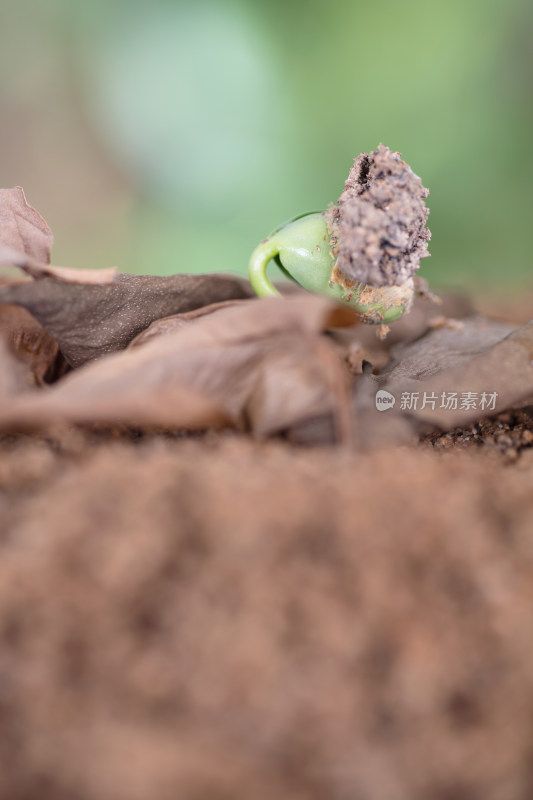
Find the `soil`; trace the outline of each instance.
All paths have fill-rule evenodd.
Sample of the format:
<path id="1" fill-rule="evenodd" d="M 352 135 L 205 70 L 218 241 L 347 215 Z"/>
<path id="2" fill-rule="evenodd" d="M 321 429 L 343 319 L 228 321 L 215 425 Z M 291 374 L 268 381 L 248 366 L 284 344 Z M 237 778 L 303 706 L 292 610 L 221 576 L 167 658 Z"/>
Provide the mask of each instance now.
<path id="1" fill-rule="evenodd" d="M 358 453 L 342 446 L 300 447 L 280 438 L 263 442 L 235 432 L 177 435 L 94 428 L 58 427 L 37 435 L 4 435 L 0 441 L 0 797 L 12 800 L 263 799 L 420 800 L 525 800 L 533 797 L 533 492 L 533 408 L 494 416 L 464 429 L 421 436 L 419 444 Z"/>

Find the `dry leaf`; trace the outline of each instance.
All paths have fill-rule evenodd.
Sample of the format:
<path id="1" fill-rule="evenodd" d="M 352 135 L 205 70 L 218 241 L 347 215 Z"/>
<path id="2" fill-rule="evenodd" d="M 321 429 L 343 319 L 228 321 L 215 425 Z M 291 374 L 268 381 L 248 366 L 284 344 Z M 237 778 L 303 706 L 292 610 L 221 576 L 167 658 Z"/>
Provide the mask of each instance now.
<path id="1" fill-rule="evenodd" d="M 68 365 L 59 350 L 58 344 L 44 329 L 31 314 L 21 307 L 10 305 L 0 304 L 0 332 L 12 353 L 27 367 L 28 385 L 41 386 L 46 383 L 52 383 L 67 371 Z"/>
<path id="2" fill-rule="evenodd" d="M 214 344 L 248 341 L 277 334 L 290 332 L 315 333 L 331 328 L 340 328 L 355 325 L 358 321 L 358 314 L 348 306 L 335 303 L 324 297 L 305 292 L 288 298 L 283 302 L 277 298 L 264 300 L 255 297 L 247 302 L 240 302 L 230 313 L 228 308 L 210 309 L 218 313 L 205 313 L 201 328 L 195 325 L 193 330 L 189 329 L 183 332 L 182 341 L 187 341 L 186 336 L 193 342 L 201 341 Z M 235 320 L 233 324 L 228 324 L 229 319 Z"/>
<path id="3" fill-rule="evenodd" d="M 0 287 L 0 302 L 20 305 L 28 310 L 58 342 L 62 353 L 72 366 L 77 367 L 86 362 L 125 348 L 134 337 L 149 326 L 156 319 L 224 300 L 249 297 L 252 293 L 249 283 L 241 278 L 219 274 L 203 275 L 144 276 L 120 274 L 116 282 L 101 286 L 64 283 L 47 278 L 30 283 L 15 284 Z"/>
<path id="4" fill-rule="evenodd" d="M 116 268 L 93 270 L 85 270 L 54 266 L 51 266 L 32 257 L 19 252 L 9 247 L 0 245 L 0 264 L 16 267 L 37 280 L 46 277 L 52 277 L 59 281 L 80 284 L 95 284 L 99 285 L 111 283 L 117 278 L 119 272 Z"/>
<path id="5" fill-rule="evenodd" d="M 53 235 L 48 225 L 38 212 L 27 202 L 22 188 L 18 186 L 11 189 L 0 189 L 0 243 L 44 264 L 50 264 L 50 252 L 53 242 Z"/>
<path id="6" fill-rule="evenodd" d="M 497 341 L 489 348 L 477 353 L 469 360 L 462 357 L 457 359 L 457 366 L 436 374 L 428 381 L 423 383 L 425 390 L 435 394 L 440 398 L 442 392 L 457 392 L 460 399 L 464 393 L 471 393 L 479 398 L 482 393 L 496 394 L 495 408 L 480 414 L 479 408 L 462 408 L 458 411 L 442 409 L 437 404 L 435 410 L 423 409 L 417 412 L 416 418 L 446 430 L 459 425 L 467 425 L 482 417 L 511 408 L 516 408 L 529 404 L 533 398 L 533 322 L 530 322 Z M 503 324 L 493 323 L 494 327 Z"/>
<path id="7" fill-rule="evenodd" d="M 340 365 L 328 344 L 319 338 L 313 340 L 314 356 L 299 351 L 310 344 L 308 340 L 298 341 L 292 336 L 269 337 L 264 343 L 265 352 L 261 359 L 256 356 L 257 362 L 267 366 L 256 377 L 253 391 L 249 398 L 246 413 L 251 429 L 257 434 L 266 435 L 282 430 L 290 432 L 292 440 L 309 443 L 321 441 L 334 441 L 338 436 L 341 427 L 341 438 L 349 436 L 351 425 L 345 420 L 339 421 L 335 431 L 331 411 L 331 386 L 342 379 Z M 255 337 L 257 332 L 256 306 L 253 301 L 229 301 L 213 304 L 194 311 L 176 315 L 156 321 L 132 341 L 130 349 L 143 344 L 155 337 L 172 334 L 209 315 L 214 315 L 227 308 L 239 304 L 242 310 L 236 332 L 240 338 Z M 297 305 L 285 309 L 285 313 L 269 322 L 270 332 L 287 330 L 296 323 L 289 316 Z M 301 391 L 293 391 L 292 373 L 295 369 L 298 374 L 298 384 L 307 381 L 310 390 L 306 397 Z M 213 322 L 214 329 L 212 333 L 214 340 L 223 340 L 225 333 L 225 322 L 220 330 L 217 322 Z M 323 370 L 330 373 L 332 381 L 326 388 L 323 380 Z M 338 316 L 330 320 L 331 324 L 340 324 L 344 315 L 337 309 Z M 321 396 L 319 392 L 312 392 L 311 388 L 316 381 L 316 386 L 328 389 Z M 264 332 L 266 319 L 264 312 L 260 323 Z M 351 312 L 345 323 L 356 322 Z M 343 385 L 338 385 L 339 399 L 343 394 Z M 314 407 L 309 404 L 310 396 L 315 401 Z M 299 297 L 308 297 L 308 293 L 300 292 Z M 309 320 L 313 331 L 316 323 Z M 304 397 L 307 407 L 301 407 Z M 246 303 L 251 312 L 244 311 Z M 302 364 L 307 371 L 302 372 Z M 301 418 L 301 422 L 293 421 Z"/>
<path id="8" fill-rule="evenodd" d="M 333 346 L 319 332 L 332 325 L 353 323 L 355 315 L 348 307 L 339 306 L 324 298 L 308 295 L 289 300 L 279 299 L 256 300 L 223 309 L 216 314 L 205 316 L 181 331 L 154 339 L 140 347 L 113 355 L 70 374 L 55 387 L 34 397 L 20 398 L 16 408 L 4 408 L 0 414 L 0 424 L 4 429 L 18 426 L 31 427 L 62 421 L 82 423 L 103 422 L 133 425 L 164 425 L 174 428 L 205 427 L 230 420 L 237 428 L 249 427 L 258 434 L 269 434 L 289 429 L 315 418 L 333 414 L 342 421 L 341 397 L 343 389 L 340 362 Z"/>
<path id="9" fill-rule="evenodd" d="M 414 342 L 399 346 L 393 350 L 394 359 L 378 376 L 366 374 L 357 386 L 355 401 L 362 440 L 364 445 L 387 444 L 412 439 L 418 433 L 435 427 L 445 430 L 467 425 L 497 412 L 527 406 L 533 398 L 533 321 L 517 329 L 511 324 L 475 317 L 464 319 L 461 328 L 442 327 L 430 330 Z M 386 411 L 376 409 L 376 392 L 381 388 L 395 397 L 395 404 Z M 445 408 L 448 395 L 456 395 L 458 407 Z M 417 396 L 416 407 L 411 407 L 401 399 Z M 495 395 L 494 405 L 489 400 L 490 395 Z M 480 405 L 483 393 L 486 400 Z"/>
<path id="10" fill-rule="evenodd" d="M 181 313 L 155 320 L 143 331 L 132 340 L 129 347 L 136 347 L 145 343 L 151 339 L 176 332 L 187 326 L 196 320 L 207 315 L 213 314 L 224 308 L 230 307 L 243 302 L 242 300 L 228 300 L 200 307 L 191 311 Z"/>
<path id="11" fill-rule="evenodd" d="M 38 212 L 27 203 L 23 190 L 20 186 L 12 189 L 0 189 L 0 264 L 17 267 L 34 278 L 40 278 L 48 276 L 54 277 L 58 280 L 80 283 L 107 283 L 113 281 L 118 274 L 116 269 L 100 270 L 78 270 L 67 268 L 50 266 L 50 252 L 53 241 L 53 235 L 48 225 Z"/>
<path id="12" fill-rule="evenodd" d="M 517 326 L 513 324 L 491 320 L 481 317 L 471 317 L 462 320 L 462 326 L 448 326 L 430 327 L 423 336 L 413 341 L 393 347 L 391 353 L 391 360 L 385 369 L 380 373 L 381 377 L 387 376 L 387 382 L 395 382 L 402 378 L 412 378 L 420 380 L 447 369 L 456 367 L 488 349 L 511 333 Z"/>

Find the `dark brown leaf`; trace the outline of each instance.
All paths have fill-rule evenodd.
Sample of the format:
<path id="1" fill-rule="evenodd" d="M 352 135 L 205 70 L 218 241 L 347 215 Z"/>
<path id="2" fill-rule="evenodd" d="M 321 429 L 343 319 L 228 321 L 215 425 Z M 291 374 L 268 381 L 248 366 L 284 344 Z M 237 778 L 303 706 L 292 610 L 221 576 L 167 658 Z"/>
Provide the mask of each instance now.
<path id="1" fill-rule="evenodd" d="M 50 252 L 53 242 L 53 235 L 48 225 L 38 212 L 27 202 L 22 188 L 18 186 L 11 189 L 0 189 L 0 243 L 45 264 L 50 263 Z"/>
<path id="2" fill-rule="evenodd" d="M 157 319 L 224 300 L 249 297 L 252 293 L 249 283 L 241 278 L 221 274 L 205 275 L 144 276 L 120 274 L 116 282 L 104 286 L 63 283 L 47 277 L 35 282 L 0 287 L 0 302 L 20 305 L 28 310 L 58 342 L 62 353 L 70 364 L 76 367 L 107 354 L 124 349 L 133 338 Z"/>

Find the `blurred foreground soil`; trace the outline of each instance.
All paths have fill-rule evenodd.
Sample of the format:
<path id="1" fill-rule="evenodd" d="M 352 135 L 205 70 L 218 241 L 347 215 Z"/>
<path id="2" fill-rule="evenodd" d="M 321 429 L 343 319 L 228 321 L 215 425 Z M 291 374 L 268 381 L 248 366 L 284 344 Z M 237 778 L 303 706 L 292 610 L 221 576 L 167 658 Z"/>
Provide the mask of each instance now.
<path id="1" fill-rule="evenodd" d="M 281 440 L 262 442 L 231 433 L 184 437 L 119 435 L 63 429 L 37 436 L 6 436 L 0 439 L 0 798 L 8 800 L 250 800 L 531 800 L 533 787 L 533 416 L 526 408 L 450 434 L 426 436 L 419 445 L 357 454 L 339 447 L 299 448 Z"/>

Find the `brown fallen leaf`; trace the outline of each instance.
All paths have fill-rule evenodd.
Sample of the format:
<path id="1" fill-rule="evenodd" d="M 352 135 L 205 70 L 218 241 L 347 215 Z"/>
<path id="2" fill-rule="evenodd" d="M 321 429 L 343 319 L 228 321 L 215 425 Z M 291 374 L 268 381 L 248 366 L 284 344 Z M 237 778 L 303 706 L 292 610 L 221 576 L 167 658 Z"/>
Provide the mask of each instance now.
<path id="1" fill-rule="evenodd" d="M 440 398 L 442 393 L 456 392 L 461 400 L 464 395 L 471 395 L 479 399 L 484 392 L 487 396 L 495 394 L 495 405 L 480 412 L 477 402 L 475 407 L 466 405 L 456 410 L 443 408 L 437 403 L 434 410 L 427 406 L 416 413 L 416 419 L 447 430 L 458 425 L 467 425 L 482 417 L 512 408 L 518 408 L 529 404 L 533 398 L 533 321 L 511 332 L 469 360 L 464 359 L 459 365 L 434 375 L 424 387 L 426 391 L 436 395 Z"/>
<path id="2" fill-rule="evenodd" d="M 252 378 L 243 410 L 249 428 L 255 435 L 268 436 L 283 432 L 289 434 L 292 439 L 310 444 L 339 442 L 348 443 L 352 440 L 353 421 L 350 416 L 348 397 L 348 383 L 333 345 L 325 338 L 318 335 L 293 334 L 276 336 L 258 343 L 250 373 Z"/>
<path id="3" fill-rule="evenodd" d="M 430 327 L 423 336 L 410 342 L 398 344 L 392 348 L 390 361 L 380 374 L 381 378 L 386 377 L 388 382 L 395 382 L 404 377 L 418 379 L 423 379 L 449 368 L 456 367 L 490 348 L 517 328 L 514 324 L 491 320 L 482 317 L 474 316 L 462 320 L 462 326 L 446 326 Z"/>
<path id="4" fill-rule="evenodd" d="M 4 430 L 20 427 L 38 427 L 55 422 L 128 424 L 136 426 L 163 425 L 174 428 L 206 427 L 229 420 L 236 427 L 267 435 L 287 430 L 304 422 L 328 415 L 336 419 L 342 435 L 346 434 L 346 421 L 342 406 L 346 399 L 343 373 L 335 347 L 319 334 L 327 327 L 353 323 L 356 315 L 346 306 L 338 306 L 325 298 L 308 295 L 287 300 L 279 299 L 254 300 L 223 309 L 214 314 L 205 316 L 180 331 L 148 341 L 143 346 L 109 356 L 68 375 L 53 388 L 38 395 L 19 399 L 17 406 L 0 408 L 0 425 Z"/>
<path id="5" fill-rule="evenodd" d="M 197 275 L 147 276 L 120 274 L 115 282 L 103 286 L 66 283 L 47 278 L 32 282 L 0 286 L 0 303 L 17 304 L 27 309 L 59 344 L 61 351 L 71 366 L 78 367 L 86 362 L 125 348 L 131 340 L 155 320 L 175 313 L 187 311 L 219 301 L 249 297 L 253 294 L 249 282 L 242 278 L 221 274 Z"/>
<path id="6" fill-rule="evenodd" d="M 228 300 L 200 307 L 191 311 L 181 313 L 155 320 L 144 330 L 133 339 L 128 347 L 137 347 L 156 337 L 173 333 L 178 331 L 192 323 L 196 320 L 207 315 L 213 314 L 225 308 L 244 302 L 243 300 Z"/>
<path id="7" fill-rule="evenodd" d="M 415 341 L 393 348 L 393 360 L 378 376 L 366 374 L 356 387 L 355 403 L 363 444 L 371 445 L 413 440 L 419 433 L 436 427 L 444 431 L 463 426 L 504 410 L 528 406 L 533 398 L 533 321 L 517 329 L 513 324 L 473 317 L 464 319 L 461 328 L 444 327 L 432 329 Z M 376 394 L 379 389 L 389 392 L 396 401 L 384 411 L 376 409 Z"/>
<path id="8" fill-rule="evenodd" d="M 27 202 L 22 187 L 18 186 L 10 189 L 0 189 L 0 242 L 7 247 L 45 264 L 50 264 L 50 253 L 53 242 L 53 235 L 48 225 L 39 213 Z"/>
<path id="9" fill-rule="evenodd" d="M 295 412 L 293 401 L 300 402 L 301 393 L 294 394 L 289 390 L 287 394 L 283 389 L 286 383 L 284 372 L 293 368 L 294 349 L 300 345 L 291 340 L 288 344 L 276 337 L 277 349 L 271 347 L 268 354 L 268 367 L 257 380 L 255 389 L 250 398 L 247 413 L 251 428 L 258 434 L 266 435 L 279 429 L 283 415 L 293 419 Z M 228 307 L 248 302 L 243 300 L 236 300 L 217 303 L 191 311 L 156 320 L 130 343 L 129 348 L 135 348 L 157 337 L 172 334 L 192 324 L 197 320 L 209 315 L 213 315 Z M 312 408 L 307 408 L 308 415 L 304 415 L 304 420 L 300 423 L 283 426 L 290 435 L 291 440 L 306 443 L 335 440 L 336 436 L 329 404 L 317 408 L 315 417 Z M 306 359 L 297 356 L 299 362 Z M 281 383 L 282 392 L 276 384 Z M 292 354 L 287 359 L 287 350 Z M 308 379 L 313 379 L 311 374 Z"/>
<path id="10" fill-rule="evenodd" d="M 58 344 L 44 329 L 30 313 L 24 309 L 15 305 L 0 304 L 0 334 L 13 354 L 27 367 L 27 386 L 41 386 L 47 383 L 52 383 L 68 371 L 68 365 L 59 350 Z"/>
<path id="11" fill-rule="evenodd" d="M 229 313 L 229 305 L 214 304 L 203 309 L 200 315 L 205 317 L 202 321 L 202 327 L 194 326 L 194 331 L 188 328 L 187 333 L 193 342 L 202 341 L 215 344 L 248 341 L 277 334 L 293 332 L 316 333 L 331 328 L 341 328 L 356 325 L 359 319 L 355 311 L 348 306 L 333 302 L 324 297 L 305 292 L 286 298 L 284 303 L 276 298 L 274 303 L 270 299 L 266 302 L 256 297 L 236 304 L 233 312 Z M 228 324 L 228 319 L 234 319 L 234 325 Z M 186 341 L 184 330 L 181 341 Z"/>

